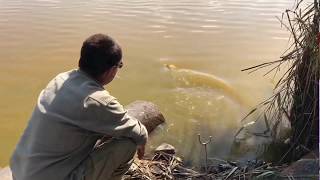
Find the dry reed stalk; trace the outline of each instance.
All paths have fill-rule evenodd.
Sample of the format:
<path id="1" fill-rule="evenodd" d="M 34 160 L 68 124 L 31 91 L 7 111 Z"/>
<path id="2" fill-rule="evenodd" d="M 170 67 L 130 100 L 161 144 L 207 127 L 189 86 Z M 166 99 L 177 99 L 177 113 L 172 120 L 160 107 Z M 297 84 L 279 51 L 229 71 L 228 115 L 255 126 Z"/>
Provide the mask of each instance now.
<path id="1" fill-rule="evenodd" d="M 288 160 L 290 161 L 299 158 L 302 154 L 301 147 L 307 147 L 307 149 L 313 149 L 318 146 L 319 140 L 318 134 L 319 130 L 319 71 L 320 69 L 319 64 L 320 60 L 319 51 L 319 0 L 314 0 L 314 3 L 307 6 L 304 9 L 300 8 L 305 0 L 296 1 L 296 8 L 292 10 L 286 10 L 280 20 L 281 25 L 285 27 L 291 34 L 291 38 L 292 43 L 279 60 L 265 63 L 241 70 L 251 73 L 264 68 L 270 68 L 265 75 L 272 73 L 273 71 L 275 76 L 285 64 L 290 66 L 277 83 L 274 89 L 274 94 L 269 98 L 261 103 L 249 113 L 244 119 L 245 120 L 255 112 L 262 108 L 258 119 L 263 116 L 270 131 L 271 137 L 275 140 L 277 139 L 284 119 L 289 120 L 292 130 L 291 142 L 289 150 L 284 154 L 280 161 Z M 247 129 L 243 126 L 236 135 L 241 131 Z"/>

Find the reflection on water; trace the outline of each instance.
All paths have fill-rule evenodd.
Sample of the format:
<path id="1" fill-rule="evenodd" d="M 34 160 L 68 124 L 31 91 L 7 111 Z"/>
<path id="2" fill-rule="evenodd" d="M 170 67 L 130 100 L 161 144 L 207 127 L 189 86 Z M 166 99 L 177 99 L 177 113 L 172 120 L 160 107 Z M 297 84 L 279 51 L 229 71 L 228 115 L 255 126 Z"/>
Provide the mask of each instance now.
<path id="1" fill-rule="evenodd" d="M 79 56 L 79 49 L 83 40 L 90 35 L 97 32 L 107 33 L 116 38 L 124 48 L 124 59 L 125 65 L 117 80 L 106 88 L 125 105 L 137 99 L 153 101 L 161 108 L 167 119 L 167 125 L 155 136 L 151 138 L 151 148 L 164 141 L 176 145 L 179 154 L 184 156 L 189 160 L 197 160 L 199 156 L 199 147 L 196 134 L 200 133 L 204 136 L 212 135 L 215 139 L 209 148 L 210 156 L 226 157 L 230 156 L 230 148 L 234 134 L 239 126 L 241 117 L 247 112 L 249 108 L 271 93 L 273 85 L 270 77 L 261 77 L 260 74 L 250 75 L 240 72 L 242 68 L 268 60 L 277 58 L 287 44 L 287 35 L 274 16 L 280 16 L 283 10 L 292 6 L 291 0 L 162 0 L 134 0 L 130 1 L 120 0 L 109 1 L 97 0 L 88 1 L 80 0 L 73 1 L 51 0 L 0 0 L 0 74 L 1 92 L 0 113 L 1 117 L 0 136 L 1 145 L 0 166 L 7 164 L 10 155 L 27 122 L 39 92 L 55 74 L 75 67 Z M 244 105 L 236 101 L 220 88 L 198 86 L 200 85 L 181 86 L 163 64 L 173 64 L 178 67 L 215 76 L 229 84 L 239 96 L 250 103 Z"/>

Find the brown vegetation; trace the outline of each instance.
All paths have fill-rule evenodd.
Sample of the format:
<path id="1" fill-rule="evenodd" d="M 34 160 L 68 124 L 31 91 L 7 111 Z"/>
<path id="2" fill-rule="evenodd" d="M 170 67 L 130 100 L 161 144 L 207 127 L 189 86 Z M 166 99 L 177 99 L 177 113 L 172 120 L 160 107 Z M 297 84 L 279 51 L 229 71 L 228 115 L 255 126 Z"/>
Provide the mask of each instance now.
<path id="1" fill-rule="evenodd" d="M 300 7 L 304 0 L 296 1 L 296 8 L 292 10 L 286 10 L 283 14 L 282 19 L 279 19 L 281 23 L 291 34 L 291 45 L 280 58 L 280 60 L 265 63 L 242 70 L 253 72 L 262 68 L 270 68 L 266 74 L 273 72 L 277 74 L 280 68 L 286 65 L 290 66 L 277 83 L 274 90 L 274 95 L 260 104 L 248 114 L 246 118 L 259 109 L 263 109 L 261 116 L 263 116 L 274 140 L 276 140 L 281 129 L 281 124 L 286 119 L 290 122 L 291 128 L 290 147 L 281 158 L 280 163 L 284 161 L 292 161 L 297 159 L 307 152 L 317 148 L 319 143 L 319 71 L 320 69 L 319 64 L 320 60 L 319 51 L 319 1 L 316 0 L 311 4 L 303 8 Z"/>

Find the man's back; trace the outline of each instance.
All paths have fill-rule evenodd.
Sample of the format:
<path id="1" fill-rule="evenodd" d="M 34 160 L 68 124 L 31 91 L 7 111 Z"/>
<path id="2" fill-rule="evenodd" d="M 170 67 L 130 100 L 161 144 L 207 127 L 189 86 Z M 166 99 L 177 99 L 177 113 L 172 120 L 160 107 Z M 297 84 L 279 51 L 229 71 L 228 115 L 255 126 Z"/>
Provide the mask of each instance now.
<path id="1" fill-rule="evenodd" d="M 120 127 L 124 124 L 123 130 L 128 131 L 127 129 L 135 130 L 135 122 L 131 123 L 131 127 L 128 128 L 127 121 L 121 122 L 126 113 L 118 103 L 112 104 L 115 100 L 103 87 L 80 70 L 74 70 L 57 75 L 41 93 L 34 111 L 27 127 L 15 151 L 11 160 L 11 168 L 16 179 L 31 180 L 51 180 L 66 179 L 70 172 L 78 166 L 87 156 L 92 150 L 97 140 L 103 135 L 108 134 L 117 136 L 121 136 L 123 132 L 114 131 L 115 127 Z M 140 139 L 133 134 L 133 139 Z M 139 134 L 138 130 L 135 134 Z"/>
<path id="2" fill-rule="evenodd" d="M 84 158 L 83 153 L 88 154 L 99 136 L 91 136 L 92 132 L 79 128 L 76 121 L 80 121 L 83 107 L 84 98 L 94 91 L 100 89 L 98 85 L 88 79 L 78 71 L 70 71 L 72 72 L 63 73 L 54 78 L 40 94 L 38 101 L 27 128 L 16 149 L 11 162 L 11 167 L 17 179 L 58 179 L 62 179 Z M 66 164 L 74 164 L 72 167 Z"/>
<path id="3" fill-rule="evenodd" d="M 74 70 L 60 74 L 54 78 L 40 94 L 35 108 L 25 131 L 12 156 L 10 163 L 12 174 L 15 180 L 49 180 L 84 179 L 84 177 L 94 180 L 104 180 L 112 177 L 119 179 L 131 165 L 136 150 L 139 158 L 143 158 L 148 135 L 146 128 L 137 120 L 127 114 L 122 105 L 102 87 L 108 84 L 114 79 L 118 71 L 123 65 L 121 48 L 110 36 L 103 34 L 95 34 L 86 39 L 81 47 L 80 58 L 78 64 L 79 70 Z M 97 140 L 104 136 L 112 137 L 109 142 L 95 147 Z"/>

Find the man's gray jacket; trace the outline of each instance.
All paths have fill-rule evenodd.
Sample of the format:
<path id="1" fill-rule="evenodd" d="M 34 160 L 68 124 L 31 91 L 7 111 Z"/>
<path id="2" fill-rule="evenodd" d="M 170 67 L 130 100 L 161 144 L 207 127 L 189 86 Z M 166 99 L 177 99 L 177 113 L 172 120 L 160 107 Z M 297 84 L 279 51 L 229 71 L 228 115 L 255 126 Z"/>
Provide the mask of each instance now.
<path id="1" fill-rule="evenodd" d="M 40 94 L 35 108 L 27 127 L 16 148 L 11 159 L 10 164 L 15 180 L 65 180 L 68 176 L 92 151 L 95 144 L 98 139 L 105 135 L 111 136 L 117 138 L 131 138 L 137 145 L 146 143 L 148 134 L 146 128 L 137 120 L 129 116 L 120 103 L 113 97 L 97 82 L 81 70 L 74 70 L 57 75 Z"/>

